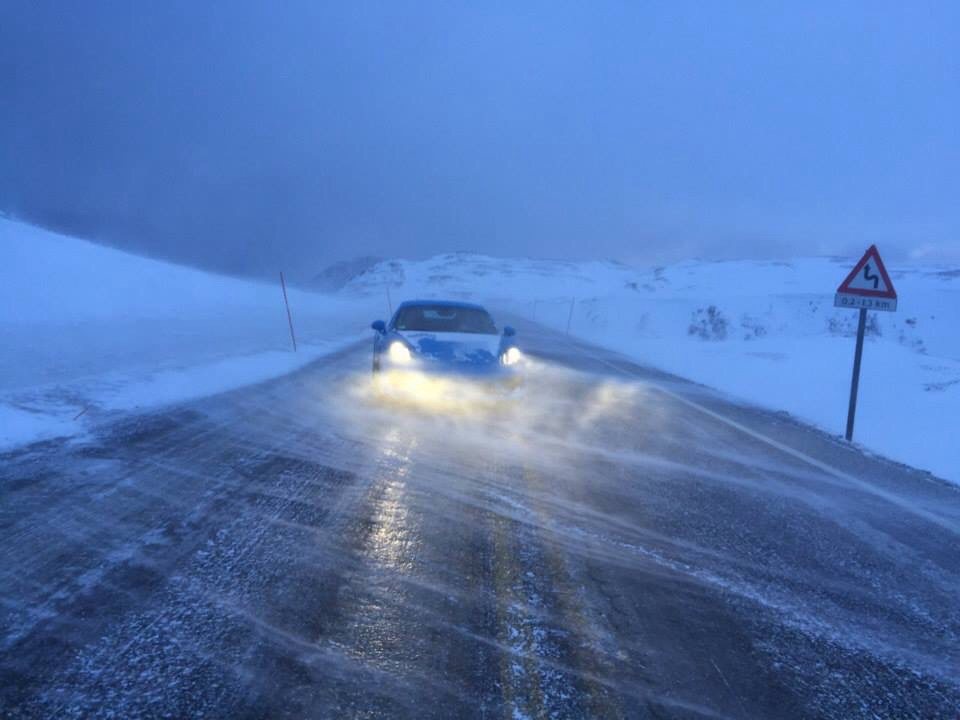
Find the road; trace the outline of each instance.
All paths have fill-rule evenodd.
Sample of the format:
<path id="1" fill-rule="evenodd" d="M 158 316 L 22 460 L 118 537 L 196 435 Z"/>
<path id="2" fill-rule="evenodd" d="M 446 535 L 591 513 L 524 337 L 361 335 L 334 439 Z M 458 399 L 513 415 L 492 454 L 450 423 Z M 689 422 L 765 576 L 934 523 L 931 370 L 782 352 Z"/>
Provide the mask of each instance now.
<path id="1" fill-rule="evenodd" d="M 738 404 L 712 391 L 522 322 L 518 330 L 533 360 L 522 394 L 510 402 L 410 405 L 378 400 L 369 383 L 369 348 L 351 347 L 287 377 L 153 413 L 104 419 L 87 439 L 43 443 L 0 457 L 0 716 L 12 718 L 925 718 L 958 718 L 960 702 L 960 491 L 930 475 L 864 454 L 785 416 Z"/>

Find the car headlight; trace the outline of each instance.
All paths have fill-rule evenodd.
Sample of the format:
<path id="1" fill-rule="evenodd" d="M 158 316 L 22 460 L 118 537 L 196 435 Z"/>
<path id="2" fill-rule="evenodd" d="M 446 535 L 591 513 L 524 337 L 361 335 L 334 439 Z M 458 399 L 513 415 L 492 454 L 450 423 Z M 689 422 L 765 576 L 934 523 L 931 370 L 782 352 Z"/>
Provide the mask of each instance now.
<path id="1" fill-rule="evenodd" d="M 412 360 L 412 355 L 408 347 L 403 342 L 395 341 L 389 345 L 388 354 L 391 361 L 397 363 L 408 363 Z"/>
<path id="2" fill-rule="evenodd" d="M 505 365 L 509 366 L 517 363 L 522 359 L 522 355 L 518 348 L 514 347 L 510 347 L 501 357 L 501 362 Z"/>

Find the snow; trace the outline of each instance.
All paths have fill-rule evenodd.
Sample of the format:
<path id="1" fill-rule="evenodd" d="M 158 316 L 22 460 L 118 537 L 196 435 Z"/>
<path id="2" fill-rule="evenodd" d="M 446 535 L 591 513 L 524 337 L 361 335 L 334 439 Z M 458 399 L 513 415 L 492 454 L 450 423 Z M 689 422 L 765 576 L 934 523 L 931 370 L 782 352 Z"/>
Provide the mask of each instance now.
<path id="1" fill-rule="evenodd" d="M 859 258 L 800 258 L 785 262 L 736 261 L 718 262 L 692 261 L 642 272 L 614 262 L 569 262 L 495 258 L 466 254 L 449 254 L 422 261 L 396 260 L 379 264 L 350 283 L 343 292 L 375 297 L 389 290 L 394 303 L 411 297 L 472 299 L 565 331 L 569 321 L 571 335 L 618 351 L 650 365 L 718 389 L 751 403 L 790 413 L 835 435 L 844 433 L 858 312 L 833 307 L 833 293 Z M 887 266 L 899 296 L 898 312 L 870 312 L 863 362 L 854 441 L 869 450 L 960 483 L 960 445 L 954 437 L 960 416 L 960 279 L 960 269 L 930 266 Z"/>
<path id="2" fill-rule="evenodd" d="M 81 434 L 89 424 L 111 412 L 152 407 L 219 392 L 284 374 L 369 333 L 364 331 L 375 310 L 359 302 L 288 289 L 299 349 L 293 353 L 280 284 L 265 284 L 221 276 L 129 254 L 6 219 L 0 217 L 0 449 L 40 439 Z"/>
<path id="3" fill-rule="evenodd" d="M 333 296 L 288 289 L 301 352 L 292 353 L 279 284 L 259 283 L 216 275 L 140 257 L 0 218 L 0 449 L 42 438 L 76 434 L 108 413 L 160 405 L 227 390 L 283 374 L 368 333 L 368 323 L 402 301 L 416 297 L 471 300 L 560 329 L 643 362 L 766 407 L 787 412 L 839 436 L 845 425 L 857 312 L 833 308 L 833 292 L 858 258 L 800 258 L 785 262 L 689 262 L 643 271 L 610 261 L 574 262 L 495 258 L 458 252 L 420 261 L 386 260 L 357 275 Z M 930 266 L 887 266 L 900 298 L 898 313 L 870 313 L 854 439 L 866 449 L 960 483 L 960 444 L 954 438 L 960 407 L 960 269 Z"/>

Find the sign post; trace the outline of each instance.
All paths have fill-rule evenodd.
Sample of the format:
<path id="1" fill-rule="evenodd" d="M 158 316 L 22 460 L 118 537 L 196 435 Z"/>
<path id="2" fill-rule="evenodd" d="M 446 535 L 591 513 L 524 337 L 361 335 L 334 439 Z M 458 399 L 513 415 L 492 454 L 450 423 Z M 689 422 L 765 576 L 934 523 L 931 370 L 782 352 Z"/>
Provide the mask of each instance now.
<path id="1" fill-rule="evenodd" d="M 897 306 L 897 295 L 876 247 L 872 245 L 838 288 L 835 297 L 834 306 L 859 310 L 859 317 L 845 437 L 847 441 L 852 441 L 867 313 L 868 309 L 883 311 L 895 311 Z"/>
<path id="2" fill-rule="evenodd" d="M 867 311 L 865 308 L 860 308 L 852 377 L 845 436 L 847 441 L 852 440 L 861 363 Z"/>

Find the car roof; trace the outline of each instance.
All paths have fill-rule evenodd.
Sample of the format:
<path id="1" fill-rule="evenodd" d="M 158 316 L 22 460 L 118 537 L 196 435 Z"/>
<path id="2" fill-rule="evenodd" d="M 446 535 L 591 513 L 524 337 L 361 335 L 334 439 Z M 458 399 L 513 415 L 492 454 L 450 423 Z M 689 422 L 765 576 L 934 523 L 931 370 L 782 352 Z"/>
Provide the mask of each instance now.
<path id="1" fill-rule="evenodd" d="M 412 307 L 421 307 L 426 306 L 459 308 L 480 310 L 486 312 L 485 308 L 478 304 L 459 301 L 439 300 L 409 300 L 402 303 L 398 306 L 398 310 L 403 308 Z"/>

